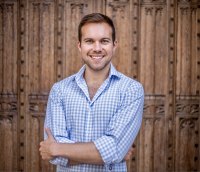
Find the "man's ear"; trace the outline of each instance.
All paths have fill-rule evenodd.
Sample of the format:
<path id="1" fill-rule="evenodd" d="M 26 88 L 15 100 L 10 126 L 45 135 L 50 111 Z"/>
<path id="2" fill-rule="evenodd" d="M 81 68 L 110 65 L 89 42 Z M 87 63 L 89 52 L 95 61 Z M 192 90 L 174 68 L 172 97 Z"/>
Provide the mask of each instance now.
<path id="1" fill-rule="evenodd" d="M 115 40 L 113 46 L 113 52 L 116 50 L 117 46 L 117 40 Z"/>
<path id="2" fill-rule="evenodd" d="M 81 53 L 81 45 L 80 41 L 77 41 L 78 44 L 78 48 Z"/>

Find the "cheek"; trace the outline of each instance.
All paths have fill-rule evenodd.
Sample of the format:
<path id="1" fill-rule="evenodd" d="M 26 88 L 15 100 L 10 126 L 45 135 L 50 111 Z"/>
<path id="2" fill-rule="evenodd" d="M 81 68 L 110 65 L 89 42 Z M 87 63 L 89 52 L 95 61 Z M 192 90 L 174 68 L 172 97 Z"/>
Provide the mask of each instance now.
<path id="1" fill-rule="evenodd" d="M 81 49 L 81 53 L 84 54 L 90 53 L 88 52 L 92 49 L 91 48 L 90 46 L 83 46 Z"/>
<path id="2" fill-rule="evenodd" d="M 113 47 L 108 47 L 104 50 L 109 54 L 112 54 L 113 52 Z"/>

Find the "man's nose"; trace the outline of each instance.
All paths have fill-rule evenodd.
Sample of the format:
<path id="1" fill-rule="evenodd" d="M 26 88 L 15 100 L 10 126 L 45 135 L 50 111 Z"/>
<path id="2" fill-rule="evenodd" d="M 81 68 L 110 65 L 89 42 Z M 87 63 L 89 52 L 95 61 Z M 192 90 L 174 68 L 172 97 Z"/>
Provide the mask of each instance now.
<path id="1" fill-rule="evenodd" d="M 97 52 L 101 51 L 102 49 L 100 42 L 98 42 L 98 41 L 94 43 L 94 45 L 93 50 Z"/>

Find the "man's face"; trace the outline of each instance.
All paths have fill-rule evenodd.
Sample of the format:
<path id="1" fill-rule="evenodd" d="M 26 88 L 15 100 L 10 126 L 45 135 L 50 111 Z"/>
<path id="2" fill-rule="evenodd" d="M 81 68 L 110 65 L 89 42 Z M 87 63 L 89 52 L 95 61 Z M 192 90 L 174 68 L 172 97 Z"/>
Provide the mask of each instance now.
<path id="1" fill-rule="evenodd" d="M 115 43 L 113 45 L 112 36 L 112 28 L 106 23 L 89 23 L 85 25 L 84 25 L 81 30 L 82 34 L 81 42 L 82 43 L 78 42 L 78 47 L 84 61 L 89 68 L 95 71 L 100 71 L 104 69 L 108 65 L 111 60 L 113 55 L 113 51 L 114 51 L 117 45 L 117 41 L 113 42 Z"/>

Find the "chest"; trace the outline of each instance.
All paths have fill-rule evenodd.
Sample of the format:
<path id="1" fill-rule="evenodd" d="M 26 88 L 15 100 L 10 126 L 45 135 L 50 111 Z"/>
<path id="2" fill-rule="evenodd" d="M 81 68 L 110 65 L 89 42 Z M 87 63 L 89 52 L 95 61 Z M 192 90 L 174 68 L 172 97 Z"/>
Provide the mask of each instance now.
<path id="1" fill-rule="evenodd" d="M 68 93 L 63 99 L 63 109 L 65 114 L 66 124 L 67 129 L 69 133 L 69 137 L 73 140 L 79 142 L 86 142 L 97 139 L 98 138 L 105 134 L 107 128 L 109 123 L 114 115 L 118 110 L 121 104 L 120 101 L 119 91 L 105 88 L 94 102 L 90 105 L 91 101 L 88 100 L 84 92 L 79 89 L 76 90 L 78 91 L 72 92 L 68 92 Z M 90 89 L 94 95 L 97 90 L 97 88 L 93 88 L 92 90 Z"/>
<path id="2" fill-rule="evenodd" d="M 88 90 L 91 101 L 99 88 L 100 86 L 100 85 L 91 85 L 93 86 L 88 86 Z"/>

